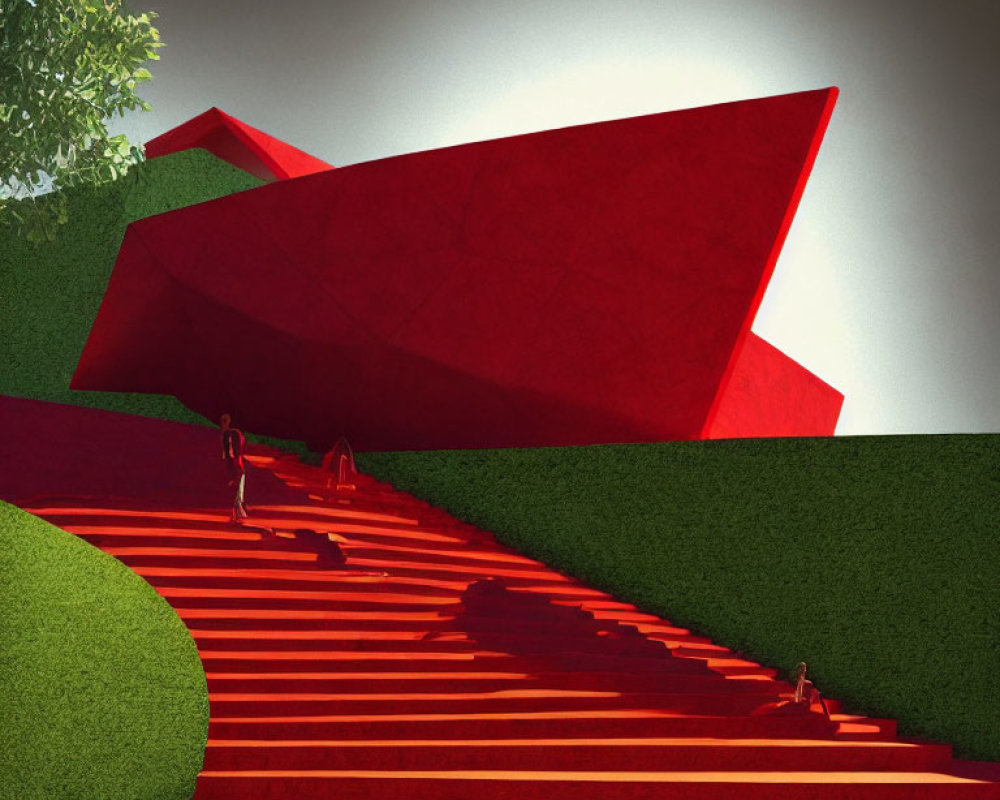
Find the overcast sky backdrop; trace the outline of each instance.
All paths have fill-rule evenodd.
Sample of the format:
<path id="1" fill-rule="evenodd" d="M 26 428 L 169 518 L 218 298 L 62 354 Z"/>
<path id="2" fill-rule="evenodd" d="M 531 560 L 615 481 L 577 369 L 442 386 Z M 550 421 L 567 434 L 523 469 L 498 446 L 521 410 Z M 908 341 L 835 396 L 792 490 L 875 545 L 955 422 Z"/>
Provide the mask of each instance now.
<path id="1" fill-rule="evenodd" d="M 466 2 L 455 0 L 131 0 L 133 10 L 157 10 L 164 46 L 144 95 L 155 111 L 130 116 L 112 127 L 142 142 L 213 106 L 338 166 L 410 152 L 550 128 L 836 85 L 842 93 L 754 330 L 847 395 L 838 434 L 1000 432 L 1000 218 L 1000 124 L 1000 2 L 993 0 L 502 0 Z"/>

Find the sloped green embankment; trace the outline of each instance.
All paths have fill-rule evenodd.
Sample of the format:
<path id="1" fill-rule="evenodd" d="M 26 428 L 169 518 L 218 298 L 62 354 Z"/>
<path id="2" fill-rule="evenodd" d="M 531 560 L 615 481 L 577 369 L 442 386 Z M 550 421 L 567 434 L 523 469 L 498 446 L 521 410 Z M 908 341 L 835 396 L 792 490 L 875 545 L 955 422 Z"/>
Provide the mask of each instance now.
<path id="1" fill-rule="evenodd" d="M 357 456 L 360 468 L 497 535 L 501 540 L 541 560 L 744 653 L 748 657 L 788 671 L 805 659 L 819 688 L 857 712 L 899 719 L 901 734 L 952 742 L 963 757 L 1000 760 L 1000 694 L 997 690 L 1000 632 L 996 603 L 1000 563 L 1000 435 L 951 435 L 724 441 L 511 450 L 368 453 Z"/>
<path id="2" fill-rule="evenodd" d="M 3 288 L 3 313 L 0 317 L 0 394 L 68 403 L 200 424 L 205 421 L 171 397 L 125 393 L 95 392 L 70 392 L 69 383 L 100 305 L 128 222 L 257 186 L 263 182 L 201 150 L 189 150 L 140 164 L 121 180 L 96 187 L 79 187 L 66 190 L 69 202 L 69 222 L 60 228 L 55 241 L 36 246 L 0 227 L 0 284 Z"/>
<path id="3" fill-rule="evenodd" d="M 209 712 L 205 677 L 193 639 L 173 610 L 147 583 L 120 562 L 78 538 L 8 504 L 0 503 L 0 620 L 4 621 L 0 644 L 0 732 L 0 797 L 12 800 L 50 800 L 54 798 L 182 800 L 191 796 L 204 754 Z"/>
<path id="4" fill-rule="evenodd" d="M 66 190 L 69 202 L 69 222 L 60 228 L 55 241 L 36 246 L 0 227 L 0 311 L 0 394 L 73 404 L 203 425 L 207 421 L 170 396 L 127 393 L 70 391 L 69 384 L 104 295 L 127 225 L 134 220 L 260 186 L 262 181 L 198 148 L 158 158 L 134 167 L 122 180 L 95 187 L 82 187 Z M 278 445 L 310 459 L 309 451 L 301 443 L 251 435 L 250 439 Z"/>

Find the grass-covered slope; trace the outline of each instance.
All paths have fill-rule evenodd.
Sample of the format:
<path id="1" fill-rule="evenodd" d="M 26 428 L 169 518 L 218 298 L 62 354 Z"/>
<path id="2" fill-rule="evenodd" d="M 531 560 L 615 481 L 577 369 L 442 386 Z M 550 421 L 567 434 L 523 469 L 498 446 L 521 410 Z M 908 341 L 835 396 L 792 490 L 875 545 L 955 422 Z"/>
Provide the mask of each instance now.
<path id="1" fill-rule="evenodd" d="M 192 638 L 173 610 L 149 585 L 121 563 L 78 538 L 8 504 L 0 503 L 0 687 L 0 798 L 15 800 L 50 800 L 54 798 L 181 800 L 190 797 L 203 760 L 209 714 L 205 676 Z"/>
<path id="2" fill-rule="evenodd" d="M 964 757 L 1000 760 L 1000 695 L 997 678 L 1000 661 L 1000 620 L 996 609 L 1000 563 L 1000 435 L 955 435 L 721 441 L 538 449 L 359 454 L 358 467 L 496 534 L 502 541 L 648 609 L 705 634 L 751 658 L 788 670 L 804 659 L 818 687 L 856 711 L 899 719 L 901 734 L 947 741 Z"/>
<path id="3" fill-rule="evenodd" d="M 188 422 L 204 421 L 172 397 L 135 394 L 69 391 L 69 383 L 103 297 L 128 222 L 141 218 L 258 186 L 263 182 L 202 150 L 191 150 L 151 160 L 134 168 L 121 180 L 96 187 L 82 187 L 66 190 L 69 202 L 69 222 L 58 230 L 57 239 L 37 246 L 14 235 L 10 229 L 0 229 L 0 394 L 83 405 Z"/>
<path id="4" fill-rule="evenodd" d="M 70 391 L 69 384 L 101 303 L 129 222 L 259 186 L 264 182 L 203 150 L 188 150 L 148 161 L 133 168 L 123 179 L 96 187 L 82 187 L 66 190 L 69 203 L 69 222 L 60 228 L 55 241 L 36 245 L 15 236 L 11 230 L 0 228 L 0 395 L 46 400 L 204 425 L 205 420 L 172 397 L 134 393 Z M 302 444 L 255 436 L 254 440 L 281 445 L 308 457 L 308 452 Z"/>
<path id="5" fill-rule="evenodd" d="M 60 228 L 56 240 L 38 246 L 17 237 L 12 230 L 0 227 L 0 394 L 67 403 L 202 425 L 207 421 L 171 396 L 126 393 L 70 391 L 69 384 L 105 292 L 127 225 L 134 220 L 260 186 L 262 181 L 198 148 L 153 159 L 132 169 L 124 179 L 96 187 L 82 187 L 66 190 L 69 202 L 69 222 Z M 308 459 L 312 457 L 303 444 L 249 434 L 251 439 L 285 447 Z"/>

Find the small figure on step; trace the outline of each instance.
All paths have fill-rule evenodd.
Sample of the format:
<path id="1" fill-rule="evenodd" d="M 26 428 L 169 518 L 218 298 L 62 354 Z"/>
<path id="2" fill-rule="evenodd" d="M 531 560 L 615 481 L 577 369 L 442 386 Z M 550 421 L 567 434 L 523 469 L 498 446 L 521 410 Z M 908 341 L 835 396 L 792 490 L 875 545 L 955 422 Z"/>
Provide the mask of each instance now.
<path id="1" fill-rule="evenodd" d="M 813 714 L 822 714 L 830 725 L 830 716 L 828 707 L 813 683 L 806 678 L 806 662 L 800 662 L 796 667 L 794 694 L 784 693 L 780 696 L 786 699 L 765 703 L 753 711 L 753 715 L 802 716 Z"/>
<path id="2" fill-rule="evenodd" d="M 819 704 L 822 708 L 824 714 L 829 718 L 829 712 L 826 705 L 819 692 L 811 681 L 806 678 L 806 674 L 807 666 L 805 662 L 800 662 L 797 666 L 795 692 L 793 702 L 797 705 L 804 707 L 806 710 L 811 709 L 814 704 Z"/>
<path id="3" fill-rule="evenodd" d="M 235 489 L 232 512 L 231 521 L 236 522 L 248 517 L 244 501 L 245 479 L 244 453 L 245 443 L 245 437 L 241 431 L 231 425 L 231 415 L 227 413 L 222 415 L 220 419 L 222 452 L 222 458 L 226 462 L 229 478 L 229 486 Z"/>
<path id="4" fill-rule="evenodd" d="M 356 490 L 357 470 L 354 461 L 352 448 L 345 437 L 341 437 L 330 451 L 325 454 L 322 461 L 322 469 L 328 473 L 326 481 L 326 488 L 328 495 L 334 486 L 338 494 Z"/>

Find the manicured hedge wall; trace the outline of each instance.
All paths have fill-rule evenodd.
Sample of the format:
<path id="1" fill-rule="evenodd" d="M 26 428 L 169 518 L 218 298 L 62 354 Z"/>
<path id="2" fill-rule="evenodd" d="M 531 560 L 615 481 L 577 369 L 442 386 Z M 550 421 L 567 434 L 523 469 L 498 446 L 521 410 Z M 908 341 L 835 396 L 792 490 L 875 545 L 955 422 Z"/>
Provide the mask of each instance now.
<path id="1" fill-rule="evenodd" d="M 805 659 L 819 688 L 860 713 L 898 718 L 901 733 L 952 743 L 964 757 L 1000 760 L 1000 694 L 997 690 L 1000 630 L 996 605 L 1000 563 L 1000 435 L 957 435 L 745 440 L 537 449 L 358 454 L 358 467 L 486 529 L 510 545 L 760 661 L 788 671 Z"/>
<path id="2" fill-rule="evenodd" d="M 185 800 L 193 794 L 195 779 L 202 766 L 209 716 L 206 680 L 194 641 L 171 607 L 145 581 L 117 560 L 74 536 L 8 504 L 0 503 L 0 687 L 0 797 L 12 800 L 51 800 L 55 798 L 86 798 L 90 800 Z"/>

